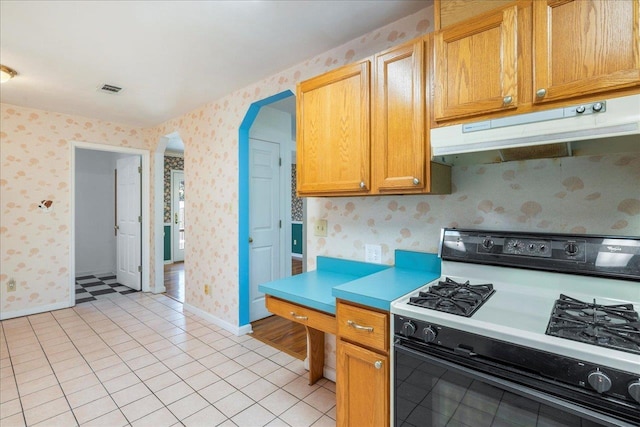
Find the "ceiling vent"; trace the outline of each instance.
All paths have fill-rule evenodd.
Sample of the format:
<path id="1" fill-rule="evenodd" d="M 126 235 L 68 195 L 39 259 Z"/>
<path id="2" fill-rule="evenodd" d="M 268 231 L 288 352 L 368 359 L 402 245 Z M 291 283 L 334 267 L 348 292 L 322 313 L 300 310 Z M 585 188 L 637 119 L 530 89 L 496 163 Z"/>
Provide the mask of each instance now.
<path id="1" fill-rule="evenodd" d="M 113 94 L 117 94 L 122 91 L 122 88 L 120 87 L 115 86 L 107 84 L 103 84 L 103 85 L 99 87 L 99 91 L 106 93 Z"/>

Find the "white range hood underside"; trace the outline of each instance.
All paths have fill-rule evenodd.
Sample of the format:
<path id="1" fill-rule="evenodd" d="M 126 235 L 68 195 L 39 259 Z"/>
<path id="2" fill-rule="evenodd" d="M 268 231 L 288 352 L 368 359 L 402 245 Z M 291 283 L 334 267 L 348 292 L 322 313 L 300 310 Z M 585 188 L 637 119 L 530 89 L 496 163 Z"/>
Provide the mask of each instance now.
<path id="1" fill-rule="evenodd" d="M 489 163 L 537 158 L 544 158 L 640 151 L 640 95 L 610 99 L 604 102 L 605 108 L 600 112 L 590 111 L 594 103 L 586 103 L 587 112 L 583 114 L 575 112 L 580 105 L 564 108 L 461 125 L 456 125 L 432 129 L 431 134 L 432 157 L 434 161 L 455 165 Z"/>

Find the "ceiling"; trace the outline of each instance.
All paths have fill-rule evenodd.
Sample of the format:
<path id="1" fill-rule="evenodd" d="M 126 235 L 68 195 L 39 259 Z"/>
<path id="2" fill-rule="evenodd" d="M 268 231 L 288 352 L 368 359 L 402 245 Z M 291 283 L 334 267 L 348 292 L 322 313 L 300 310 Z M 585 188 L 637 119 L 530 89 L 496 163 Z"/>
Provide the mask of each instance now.
<path id="1" fill-rule="evenodd" d="M 1 0 L 0 5 L 0 63 L 16 70 L 19 76 L 1 86 L 0 101 L 4 103 L 88 117 L 141 127 L 155 126 L 328 50 L 417 11 L 431 4 L 432 0 L 274 1 L 21 1 Z M 104 83 L 124 88 L 118 95 L 97 91 Z"/>

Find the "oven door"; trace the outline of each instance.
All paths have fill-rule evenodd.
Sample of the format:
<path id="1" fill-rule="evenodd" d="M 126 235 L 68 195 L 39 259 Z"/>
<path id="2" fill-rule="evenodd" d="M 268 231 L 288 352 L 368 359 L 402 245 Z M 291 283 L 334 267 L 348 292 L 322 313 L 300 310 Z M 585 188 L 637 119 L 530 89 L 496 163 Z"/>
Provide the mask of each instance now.
<path id="1" fill-rule="evenodd" d="M 395 368 L 394 373 L 394 418 L 396 427 L 409 426 L 433 427 L 438 426 L 482 427 L 547 426 L 573 426 L 590 427 L 594 426 L 629 427 L 638 426 L 632 424 L 530 387 L 471 368 L 467 364 L 456 363 L 455 359 L 465 357 L 454 355 L 445 359 L 398 339 L 394 345 Z"/>

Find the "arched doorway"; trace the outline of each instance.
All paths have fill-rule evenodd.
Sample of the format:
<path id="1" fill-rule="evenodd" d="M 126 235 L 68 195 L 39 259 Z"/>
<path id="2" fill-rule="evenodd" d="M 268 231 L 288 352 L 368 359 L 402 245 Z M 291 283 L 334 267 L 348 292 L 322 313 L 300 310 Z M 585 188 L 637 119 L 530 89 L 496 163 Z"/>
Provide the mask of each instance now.
<path id="1" fill-rule="evenodd" d="M 238 263 L 239 271 L 239 332 L 244 333 L 250 331 L 250 263 L 249 254 L 250 248 L 249 243 L 250 231 L 250 160 L 250 131 L 262 107 L 266 106 L 295 95 L 288 90 L 256 102 L 251 105 L 242 122 L 239 131 L 239 230 L 238 253 L 239 259 Z"/>

